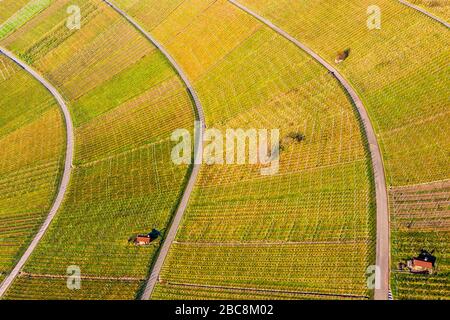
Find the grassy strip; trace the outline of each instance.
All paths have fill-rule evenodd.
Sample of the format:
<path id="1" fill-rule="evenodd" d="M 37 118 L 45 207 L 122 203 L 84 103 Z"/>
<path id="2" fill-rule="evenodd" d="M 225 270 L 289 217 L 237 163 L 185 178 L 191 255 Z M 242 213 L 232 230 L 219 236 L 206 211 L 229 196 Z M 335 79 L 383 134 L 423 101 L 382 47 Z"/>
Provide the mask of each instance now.
<path id="1" fill-rule="evenodd" d="M 50 5 L 52 1 L 50 0 L 32 0 L 1 25 L 0 26 L 0 40 L 1 40 L 14 31 L 26 23 L 27 21 Z"/>

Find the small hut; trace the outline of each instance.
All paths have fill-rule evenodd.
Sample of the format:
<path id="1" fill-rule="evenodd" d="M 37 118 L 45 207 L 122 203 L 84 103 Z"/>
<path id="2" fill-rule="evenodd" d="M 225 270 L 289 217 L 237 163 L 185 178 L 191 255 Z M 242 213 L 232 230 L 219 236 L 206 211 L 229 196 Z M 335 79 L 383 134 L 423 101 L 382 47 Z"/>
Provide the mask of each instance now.
<path id="1" fill-rule="evenodd" d="M 342 62 L 347 59 L 350 53 L 350 49 L 346 49 L 343 51 L 338 53 L 337 57 L 335 59 L 335 63 L 338 64 Z"/>
<path id="2" fill-rule="evenodd" d="M 143 246 L 148 245 L 159 237 L 161 236 L 161 232 L 156 229 L 152 229 L 152 230 L 150 233 L 146 234 L 140 234 L 136 236 L 133 240 L 133 243 L 138 246 Z"/>
<path id="3" fill-rule="evenodd" d="M 406 263 L 399 263 L 399 270 L 409 270 L 410 273 L 417 274 L 433 274 L 435 270 L 436 257 L 433 255 L 434 249 L 431 253 L 427 251 L 422 249 L 420 253 L 417 257 L 413 257 L 413 258 L 406 261 Z"/>
<path id="4" fill-rule="evenodd" d="M 151 243 L 151 240 L 150 236 L 146 235 L 138 235 L 134 241 L 135 245 L 139 245 L 141 246 L 143 245 L 147 245 Z"/>

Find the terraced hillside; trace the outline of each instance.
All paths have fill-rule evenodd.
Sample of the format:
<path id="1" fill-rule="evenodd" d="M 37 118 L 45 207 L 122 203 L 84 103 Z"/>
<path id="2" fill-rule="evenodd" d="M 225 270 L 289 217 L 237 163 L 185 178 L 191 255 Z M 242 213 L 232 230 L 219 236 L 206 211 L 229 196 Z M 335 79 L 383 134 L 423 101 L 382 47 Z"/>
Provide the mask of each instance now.
<path id="1" fill-rule="evenodd" d="M 170 133 L 177 128 L 192 129 L 195 115 L 187 90 L 163 55 L 123 19 L 101 1 L 55 1 L 5 37 L 0 43 L 29 63 L 57 88 L 69 106 L 75 125 L 76 152 L 70 185 L 61 209 L 20 275 L 7 292 L 6 298 L 105 299 L 134 298 L 149 270 L 158 243 L 142 249 L 128 244 L 129 237 L 137 233 L 147 232 L 154 227 L 163 230 L 171 217 L 183 188 L 189 167 L 174 165 L 170 159 L 171 148 Z M 82 11 L 81 29 L 71 29 L 66 26 L 67 15 L 66 10 L 69 5 L 78 5 Z M 68 266 L 79 266 L 82 278 L 82 290 L 70 290 L 66 287 Z"/>
<path id="2" fill-rule="evenodd" d="M 450 143 L 447 134 L 450 128 L 449 116 L 448 89 L 450 82 L 448 62 L 450 44 L 449 29 L 418 12 L 395 1 L 380 0 L 374 1 L 354 1 L 338 2 L 332 1 L 242 0 L 241 3 L 254 10 L 305 43 L 327 60 L 333 63 L 338 52 L 350 48 L 350 58 L 335 66 L 353 85 L 363 99 L 375 127 L 382 148 L 388 182 L 391 187 L 392 251 L 392 274 L 394 298 L 441 298 L 450 296 L 450 282 L 441 280 L 448 277 L 448 234 L 448 203 L 432 196 L 427 198 L 430 206 L 445 213 L 431 220 L 426 228 L 421 228 L 423 224 L 414 222 L 415 228 L 403 228 L 398 216 L 398 191 L 407 186 L 420 193 L 423 187 L 432 189 L 435 181 L 447 181 L 450 177 L 448 162 Z M 398 261 L 417 253 L 422 248 L 436 251 L 440 270 L 438 274 L 424 278 L 403 276 L 395 272 Z M 377 5 L 381 10 L 381 29 L 367 29 L 367 7 Z M 413 206 L 427 215 L 419 196 Z M 420 290 L 420 295 L 413 294 L 414 289 Z M 405 243 L 409 243 L 406 250 Z"/>
<path id="3" fill-rule="evenodd" d="M 355 110 L 334 77 L 307 55 L 271 30 L 225 1 L 174 1 L 161 3 L 154 1 L 114 1 L 161 42 L 187 73 L 203 104 L 208 128 L 224 129 L 280 128 L 282 141 L 291 133 L 303 133 L 306 139 L 299 143 L 287 143 L 281 152 L 279 172 L 271 176 L 261 176 L 260 165 L 203 165 L 200 175 L 181 226 L 167 258 L 152 298 L 267 298 L 276 297 L 303 298 L 332 297 L 361 299 L 371 295 L 366 285 L 365 270 L 374 260 L 373 193 L 371 189 L 370 165 Z"/>
<path id="4" fill-rule="evenodd" d="M 63 122 L 58 106 L 53 98 L 41 84 L 7 58 L 0 54 L 0 158 L 0 186 L 1 190 L 0 199 L 0 283 L 11 270 L 29 243 L 49 211 L 58 187 L 64 159 L 65 138 Z"/>
<path id="5" fill-rule="evenodd" d="M 450 43 L 447 26 L 396 0 L 237 0 L 241 4 L 273 22 L 337 69 L 327 69 L 311 55 L 229 0 L 111 0 L 139 24 L 137 28 L 104 0 L 0 0 L 0 46 L 13 52 L 57 88 L 70 110 L 75 128 L 75 157 L 69 186 L 63 204 L 40 242 L 3 297 L 7 299 L 133 299 L 150 297 L 154 299 L 371 299 L 374 293 L 367 283 L 367 270 L 384 251 L 377 249 L 376 203 L 379 199 L 379 173 L 373 171 L 373 144 L 366 138 L 367 123 L 357 111 L 366 108 L 380 144 L 389 191 L 391 288 L 395 299 L 448 299 L 450 295 L 450 176 L 449 69 Z M 0 54 L 0 285 L 16 264 L 47 215 L 60 180 L 64 157 L 64 122 L 54 98 L 27 73 Z M 215 153 L 214 142 L 229 129 L 239 129 L 262 140 L 257 130 L 280 129 L 280 134 L 268 138 L 281 142 L 279 163 L 249 164 L 250 156 L 246 150 L 246 164 L 236 164 L 237 150 L 213 163 L 202 163 L 185 212 L 179 204 L 193 166 L 174 164 L 170 156 L 175 144 L 170 135 L 181 127 L 192 133 L 196 113 L 192 95 L 198 96 L 204 109 L 207 127 L 204 155 Z M 179 227 L 175 224 L 176 238 L 158 257 L 163 269 L 152 268 L 160 251 L 161 240 L 140 248 L 129 243 L 130 236 L 158 228 L 166 238 L 176 208 L 183 218 Z M 397 270 L 397 263 L 416 255 L 423 247 L 437 255 L 437 271 L 431 275 L 415 275 Z M 446 0 L 412 0 L 408 1 L 449 22 L 449 6 Z M 81 289 L 70 290 L 67 279 L 75 268 L 81 271 Z M 154 37 L 175 60 L 169 59 L 140 32 L 140 27 Z M 380 29 L 368 27 L 376 5 L 381 11 Z M 355 96 L 344 88 L 342 74 L 363 101 L 354 104 Z M 181 78 L 172 64 L 178 64 L 189 79 Z M 349 56 L 337 63 L 338 53 L 348 50 Z M 185 88 L 188 81 L 194 85 L 190 92 Z"/>

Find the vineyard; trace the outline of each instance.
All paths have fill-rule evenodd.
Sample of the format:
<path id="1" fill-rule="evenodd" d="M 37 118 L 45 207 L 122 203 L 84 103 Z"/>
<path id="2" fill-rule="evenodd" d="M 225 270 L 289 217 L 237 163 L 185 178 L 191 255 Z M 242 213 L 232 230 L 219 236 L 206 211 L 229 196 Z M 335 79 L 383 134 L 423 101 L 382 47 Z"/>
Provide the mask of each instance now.
<path id="1" fill-rule="evenodd" d="M 2 44 L 20 56 L 53 83 L 66 100 L 74 119 L 76 151 L 70 186 L 61 209 L 20 275 L 8 292 L 7 298 L 90 298 L 95 299 L 134 298 L 149 269 L 157 244 L 144 248 L 138 248 L 127 243 L 130 236 L 156 228 L 164 229 L 170 218 L 185 181 L 188 166 L 175 166 L 170 160 L 170 133 L 178 127 L 192 129 L 194 118 L 193 107 L 186 90 L 169 64 L 153 46 L 101 1 L 76 1 L 86 13 L 81 22 L 85 27 L 75 31 L 66 29 L 64 8 L 68 1 L 55 1 L 50 6 L 3 40 Z M 78 265 L 86 278 L 86 289 L 80 295 L 60 288 L 66 286 L 66 268 L 71 265 Z M 120 279 L 134 277 L 132 283 L 122 283 Z M 38 171 L 28 172 L 34 179 Z M 108 280 L 97 280 L 99 276 L 108 277 Z M 35 285 L 42 288 L 35 291 Z M 17 88 L 23 87 L 16 83 Z"/>
<path id="2" fill-rule="evenodd" d="M 260 167 L 249 165 L 205 165 L 202 169 L 176 240 L 169 253 L 160 276 L 162 284 L 219 286 L 227 298 L 240 297 L 239 288 L 253 288 L 260 294 L 259 290 L 278 289 L 281 295 L 297 295 L 302 292 L 353 295 L 364 299 L 370 294 L 365 285 L 365 271 L 373 259 L 373 196 L 370 185 L 370 175 L 361 129 L 351 104 L 335 79 L 304 53 L 272 31 L 235 8 L 226 1 L 189 1 L 173 3 L 176 8 L 166 19 L 155 21 L 154 16 L 165 17 L 164 11 L 146 17 L 147 8 L 154 7 L 151 1 L 141 1 L 131 8 L 123 7 L 129 12 L 167 48 L 193 81 L 203 105 L 208 126 L 223 130 L 227 128 L 280 128 L 282 138 L 292 132 L 303 132 L 306 138 L 303 143 L 291 145 L 281 152 L 279 174 L 267 177 L 261 176 Z M 157 287 L 155 298 L 177 298 L 175 291 Z M 342 260 L 342 256 L 354 255 L 359 257 Z M 330 278 L 336 286 L 329 286 Z"/>
<path id="3" fill-rule="evenodd" d="M 437 16 L 443 18 L 446 22 L 450 21 L 450 3 L 446 0 L 409 0 L 408 2 L 414 5 L 416 5 Z"/>
<path id="4" fill-rule="evenodd" d="M 327 60 L 333 62 L 337 53 L 345 48 L 351 48 L 350 57 L 343 63 L 336 66 L 350 81 L 362 97 L 375 127 L 382 149 L 388 184 L 394 187 L 419 184 L 448 179 L 450 175 L 448 160 L 450 141 L 447 136 L 450 129 L 447 89 L 450 85 L 448 64 L 449 30 L 418 12 L 410 9 L 394 1 L 350 1 L 340 4 L 330 1 L 304 2 L 261 0 L 243 0 L 242 3 L 252 8 L 305 43 Z M 411 247 L 407 253 L 412 254 L 429 245 L 441 247 L 442 264 L 449 266 L 446 257 L 448 253 L 448 231 L 435 231 L 443 237 L 437 241 L 433 232 L 427 233 L 434 226 L 431 224 L 421 232 L 411 232 L 408 237 Z M 413 298 L 425 297 L 428 290 L 432 296 L 436 286 L 448 293 L 448 280 L 442 282 L 442 278 L 430 278 L 426 281 L 405 275 L 401 281 L 394 281 L 394 285 L 399 284 L 399 288 L 393 288 L 400 298 L 412 298 L 402 288 L 409 285 L 422 286 L 422 292 Z M 369 30 L 366 25 L 366 9 L 371 5 L 377 5 L 382 11 L 381 29 Z M 393 253 L 404 251 L 400 242 L 392 241 L 392 265 L 396 264 L 399 256 Z M 402 233 L 395 222 L 391 227 L 392 237 Z M 445 216 L 439 216 L 437 222 L 445 224 L 447 220 Z M 327 19 L 332 19 L 334 28 L 327 28 Z M 441 206 L 430 197 L 430 206 Z M 396 210 L 391 208 L 391 218 L 396 216 Z M 418 201 L 416 210 L 420 210 L 422 204 Z M 391 207 L 396 208 L 395 202 Z"/>
<path id="5" fill-rule="evenodd" d="M 449 128 L 448 117 L 449 113 L 447 97 L 443 94 L 450 83 L 447 66 L 449 41 L 449 31 L 441 25 L 424 18 L 422 14 L 409 9 L 393 1 L 350 1 L 340 5 L 330 1 L 318 1 L 317 3 L 267 0 L 258 1 L 246 0 L 241 2 L 265 16 L 297 38 L 301 39 L 326 59 L 334 62 L 336 53 L 346 48 L 351 48 L 351 55 L 344 63 L 336 66 L 350 81 L 360 93 L 366 105 L 379 137 L 383 152 L 388 183 L 397 186 L 427 182 L 445 179 L 450 176 L 450 170 L 447 164 L 449 146 L 449 141 L 445 136 Z M 367 7 L 372 4 L 381 7 L 383 14 L 381 30 L 369 30 L 365 24 Z M 326 19 L 332 19 L 335 25 L 333 29 L 327 27 Z M 276 14 L 280 12 L 287 12 L 283 17 Z M 347 16 L 353 16 L 354 20 L 348 21 Z"/>
<path id="6" fill-rule="evenodd" d="M 255 290 L 242 288 L 218 287 L 185 285 L 164 283 L 157 287 L 153 295 L 153 299 L 190 300 L 228 300 L 232 299 L 241 300 L 299 300 L 315 300 L 319 299 L 336 300 L 358 300 L 362 297 L 354 296 L 341 296 L 321 294 L 317 294 L 294 292 L 287 292 L 272 290 L 259 291 Z"/>
<path id="7" fill-rule="evenodd" d="M 57 105 L 50 94 L 34 79 L 8 59 L 0 55 L 0 91 L 2 95 L 0 102 L 0 165 L 0 184 L 1 188 L 0 203 L 0 278 L 4 277 L 14 266 L 21 254 L 26 248 L 48 212 L 53 201 L 54 195 L 59 183 L 59 178 L 62 168 L 64 149 L 64 131 L 62 123 L 62 118 Z"/>
<path id="8" fill-rule="evenodd" d="M 171 156 L 175 144 L 170 135 L 180 127 L 192 133 L 198 115 L 192 92 L 199 96 L 208 128 L 224 134 L 229 129 L 279 129 L 280 155 L 274 174 L 262 175 L 272 164 L 202 163 L 187 205 L 157 279 L 151 299 L 370 299 L 375 296 L 367 281 L 367 269 L 375 264 L 377 235 L 375 185 L 373 167 L 373 152 L 354 99 L 335 75 L 298 46 L 228 0 L 112 0 L 166 50 L 160 50 L 112 6 L 101 0 L 0 0 L 0 46 L 8 49 L 50 82 L 62 96 L 73 117 L 75 152 L 69 186 L 61 206 L 42 239 L 2 299 L 139 299 L 160 253 L 161 238 L 145 246 L 134 246 L 129 239 L 157 228 L 166 237 L 193 167 L 173 163 Z M 448 28 L 412 8 L 392 0 L 304 1 L 276 0 L 241 0 L 237 1 L 274 23 L 335 67 L 357 92 L 367 110 L 381 149 L 388 188 L 390 223 L 390 286 L 395 299 L 445 299 L 450 297 L 449 270 L 450 139 L 448 88 L 450 84 L 448 61 L 450 44 Z M 64 156 L 64 120 L 54 98 L 33 77 L 0 54 L 0 283 L 9 274 L 47 216 L 60 183 Z M 430 275 L 418 275 L 399 270 L 397 264 L 416 255 L 422 249 L 435 250 L 438 271 Z M 413 0 L 409 1 L 448 21 L 449 7 L 445 1 Z M 369 6 L 378 6 L 382 12 L 380 29 L 372 29 L 366 24 Z M 74 266 L 81 271 L 81 290 L 68 289 L 69 269 Z M 69 26 L 69 5 L 80 11 L 78 26 Z M 205 156 L 211 149 L 212 136 L 205 143 Z M 173 66 L 175 60 L 189 81 Z"/>
<path id="9" fill-rule="evenodd" d="M 135 299 L 134 293 L 139 289 L 140 281 L 134 281 L 124 280 L 120 281 L 102 280 L 82 279 L 82 290 L 68 290 L 66 284 L 66 278 L 36 277 L 31 277 L 24 275 L 17 279 L 15 285 L 11 288 L 7 299 L 19 299 L 36 300 L 40 299 L 57 300 L 63 299 L 80 300 L 84 299 L 105 300 L 114 300 Z"/>
<path id="10" fill-rule="evenodd" d="M 407 299 L 438 299 L 450 296 L 450 285 L 448 281 L 450 274 L 450 259 L 448 248 L 450 241 L 450 182 L 446 181 L 414 186 L 394 188 L 390 192 L 393 229 L 393 260 L 392 270 L 394 270 L 393 279 L 398 295 Z M 435 250 L 435 254 L 438 256 L 436 273 L 432 275 L 411 275 L 397 270 L 397 262 L 417 254 L 418 248 L 423 248 L 430 250 Z"/>

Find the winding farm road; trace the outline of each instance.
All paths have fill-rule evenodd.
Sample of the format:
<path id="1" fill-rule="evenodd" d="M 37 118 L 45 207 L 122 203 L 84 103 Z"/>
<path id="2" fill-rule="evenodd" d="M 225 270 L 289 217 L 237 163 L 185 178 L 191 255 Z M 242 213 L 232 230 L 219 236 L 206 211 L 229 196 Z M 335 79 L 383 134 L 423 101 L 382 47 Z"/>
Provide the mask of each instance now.
<path id="1" fill-rule="evenodd" d="M 66 149 L 64 169 L 58 192 L 48 215 L 30 244 L 13 269 L 0 285 L 0 297 L 1 299 L 19 273 L 45 233 L 54 217 L 61 205 L 68 186 L 71 174 L 72 168 L 74 144 L 74 140 L 73 125 L 70 113 L 62 97 L 56 89 L 37 72 L 16 56 L 11 52 L 0 46 L 0 53 L 8 57 L 36 79 L 52 94 L 57 101 L 63 113 L 66 131 Z"/>
<path id="2" fill-rule="evenodd" d="M 388 300 L 389 284 L 390 250 L 389 227 L 389 220 L 387 192 L 383 163 L 379 145 L 372 125 L 366 109 L 356 92 L 350 84 L 336 69 L 308 47 L 271 22 L 234 0 L 227 0 L 242 10 L 260 21 L 307 53 L 333 74 L 349 94 L 359 113 L 367 138 L 370 150 L 374 175 L 376 198 L 376 220 L 377 228 L 376 251 L 376 264 L 379 268 L 376 274 L 376 282 L 379 286 L 375 290 L 374 298 L 377 300 Z"/>
<path id="3" fill-rule="evenodd" d="M 123 11 L 111 2 L 106 0 L 102 0 L 123 17 L 131 24 L 146 38 L 155 46 L 156 46 L 172 65 L 185 84 L 194 102 L 198 119 L 195 125 L 196 131 L 195 139 L 194 162 L 190 176 L 187 184 L 170 226 L 169 230 L 165 236 L 157 258 L 152 268 L 151 273 L 148 279 L 144 290 L 141 296 L 141 300 L 149 300 L 156 284 L 165 259 L 169 251 L 171 245 L 175 238 L 184 213 L 187 207 L 189 199 L 197 179 L 200 168 L 203 151 L 203 139 L 204 131 L 206 127 L 203 109 L 199 99 L 190 81 L 182 69 L 162 45 L 147 32 L 135 21 Z"/>
<path id="4" fill-rule="evenodd" d="M 430 13 L 424 9 L 420 7 L 403 0 L 397 0 L 404 5 L 416 10 L 424 14 L 434 20 L 442 24 L 448 28 L 450 28 L 450 24 L 445 21 L 442 19 Z"/>

